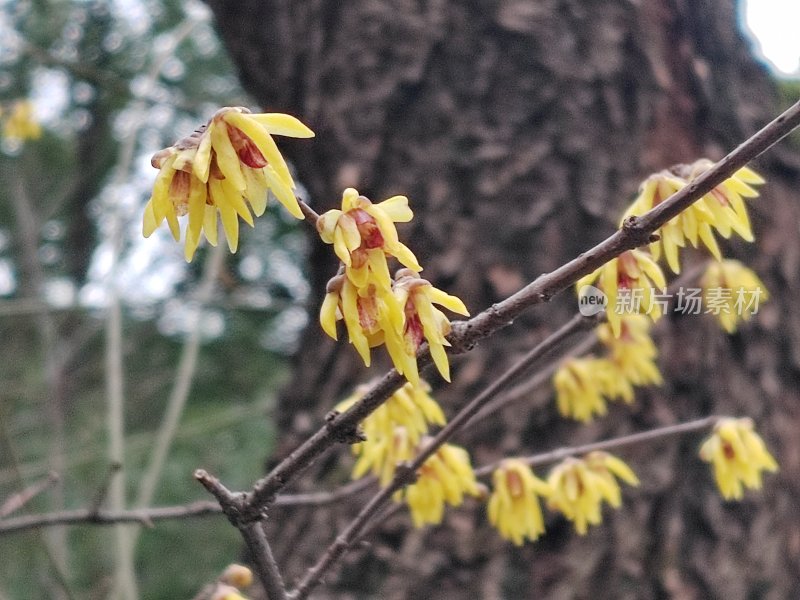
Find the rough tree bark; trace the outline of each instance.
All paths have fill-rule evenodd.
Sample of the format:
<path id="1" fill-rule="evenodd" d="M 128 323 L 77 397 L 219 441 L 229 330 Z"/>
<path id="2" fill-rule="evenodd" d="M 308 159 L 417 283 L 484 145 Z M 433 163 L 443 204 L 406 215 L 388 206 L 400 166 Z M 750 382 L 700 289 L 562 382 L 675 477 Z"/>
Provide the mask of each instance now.
<path id="1" fill-rule="evenodd" d="M 659 0 L 637 3 L 622 0 L 357 0 L 342 3 L 319 0 L 208 0 L 245 87 L 265 109 L 291 112 L 303 118 L 318 134 L 313 143 L 288 147 L 313 204 L 322 211 L 338 203 L 342 188 L 352 185 L 376 201 L 400 192 L 408 195 L 417 218 L 401 232 L 425 267 L 424 275 L 478 311 L 608 235 L 641 180 L 650 172 L 705 156 L 717 159 L 777 113 L 776 89 L 738 32 L 734 0 Z M 581 539 L 561 520 L 553 519 L 543 540 L 518 549 L 502 541 L 488 528 L 481 509 L 450 510 L 443 527 L 410 533 L 405 517 L 392 520 L 373 536 L 371 548 L 355 550 L 318 597 L 453 598 L 800 598 L 800 443 L 797 381 L 800 377 L 800 312 L 792 301 L 800 288 L 798 225 L 798 156 L 786 143 L 756 165 L 770 179 L 761 199 L 752 204 L 758 244 L 729 243 L 728 254 L 743 259 L 761 274 L 775 297 L 740 335 L 725 336 L 709 318 L 669 316 L 658 329 L 666 387 L 639 394 L 635 407 L 617 407 L 588 428 L 558 418 L 546 389 L 515 405 L 458 441 L 470 444 L 476 463 L 712 414 L 752 415 L 783 466 L 780 476 L 769 478 L 764 492 L 728 505 L 717 496 L 707 467 L 696 460 L 697 436 L 625 453 L 644 483 L 600 526 Z M 279 454 L 289 452 L 355 384 L 368 377 L 353 350 L 325 339 L 316 324 L 314 304 L 290 385 L 284 390 L 278 413 L 282 434 Z M 564 294 L 455 362 L 453 385 L 432 380 L 440 400 L 451 413 L 523 351 L 575 312 L 574 300 Z M 281 513 L 272 527 L 280 560 L 292 580 L 352 513 L 344 506 L 333 513 Z M 316 304 L 335 269 L 330 250 L 313 245 L 310 274 Z M 314 479 L 331 482 L 345 475 L 344 449 L 315 467 Z"/>

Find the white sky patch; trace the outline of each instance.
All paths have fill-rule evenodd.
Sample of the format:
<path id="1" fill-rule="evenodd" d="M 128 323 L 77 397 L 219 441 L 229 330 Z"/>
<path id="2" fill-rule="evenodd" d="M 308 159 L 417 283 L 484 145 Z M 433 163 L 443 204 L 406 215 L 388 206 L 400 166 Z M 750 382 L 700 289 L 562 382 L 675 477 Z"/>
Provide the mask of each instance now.
<path id="1" fill-rule="evenodd" d="M 761 53 L 766 60 L 773 65 L 780 75 L 800 77 L 800 35 L 798 35 L 798 24 L 800 24 L 800 0 L 745 0 L 744 5 L 744 17 L 746 25 L 756 39 Z"/>
<path id="2" fill-rule="evenodd" d="M 31 99 L 34 105 L 37 117 L 43 124 L 50 125 L 54 124 L 62 117 L 70 102 L 70 95 L 69 90 L 70 80 L 66 73 L 60 70 L 39 68 L 33 72 L 32 81 Z"/>

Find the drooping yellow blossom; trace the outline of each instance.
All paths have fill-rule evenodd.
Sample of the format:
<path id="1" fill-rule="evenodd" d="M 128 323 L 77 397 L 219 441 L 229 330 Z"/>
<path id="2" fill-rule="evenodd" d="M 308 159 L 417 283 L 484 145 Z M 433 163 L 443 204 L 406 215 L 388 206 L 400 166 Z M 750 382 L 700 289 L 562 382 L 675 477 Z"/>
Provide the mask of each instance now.
<path id="1" fill-rule="evenodd" d="M 320 312 L 320 325 L 330 337 L 337 339 L 336 323 L 339 319 L 345 322 L 350 340 L 368 367 L 371 361 L 370 349 L 384 343 L 395 367 L 413 385 L 419 382 L 416 353 L 423 341 L 427 341 L 434 361 L 443 378 L 449 382 L 449 363 L 444 347 L 449 345 L 445 337 L 450 331 L 450 320 L 433 304 L 438 304 L 456 313 L 468 316 L 468 311 L 461 300 L 438 289 L 409 269 L 400 269 L 388 289 L 374 282 L 370 274 L 366 287 L 358 288 L 349 277 L 339 275 L 330 280 Z"/>
<path id="2" fill-rule="evenodd" d="M 358 457 L 351 476 L 356 479 L 370 472 L 379 478 L 381 485 L 387 485 L 394 474 L 397 464 L 412 459 L 419 441 L 428 432 L 431 425 L 445 425 L 446 419 L 440 406 L 430 394 L 430 386 L 421 380 L 419 385 L 406 384 L 398 390 L 383 404 L 361 422 L 361 427 L 366 440 L 352 446 L 353 453 Z M 362 397 L 368 388 L 365 384 L 357 387 L 354 393 L 336 406 L 337 411 L 342 412 L 346 410 Z"/>
<path id="3" fill-rule="evenodd" d="M 741 499 L 743 495 L 743 486 L 752 489 L 760 489 L 762 485 L 761 470 L 772 472 L 778 471 L 778 465 L 767 449 L 763 441 L 755 431 L 753 421 L 748 418 L 737 419 L 725 418 L 718 421 L 711 436 L 702 444 L 699 457 L 713 465 L 716 482 L 724 499 Z"/>
<path id="4" fill-rule="evenodd" d="M 765 286 L 754 272 L 738 261 L 729 259 L 718 262 L 711 262 L 700 281 L 703 288 L 703 296 L 706 312 L 715 315 L 723 328 L 729 333 L 734 333 L 740 321 L 745 321 L 758 312 L 760 302 L 769 299 L 769 294 Z"/>
<path id="5" fill-rule="evenodd" d="M 598 453 L 585 459 L 567 458 L 552 470 L 548 478 L 550 492 L 548 507 L 561 513 L 574 523 L 577 532 L 582 536 L 586 533 L 589 525 L 596 525 L 602 522 L 601 508 L 604 500 L 616 508 L 620 505 L 620 491 L 615 476 L 633 485 L 639 484 L 636 476 L 624 462 L 606 453 Z"/>
<path id="6" fill-rule="evenodd" d="M 336 322 L 344 319 L 350 343 L 354 346 L 367 367 L 371 364 L 370 348 L 386 344 L 393 359 L 403 345 L 403 334 L 405 319 L 402 305 L 390 289 L 371 283 L 362 288 L 357 288 L 347 276 L 339 275 L 330 280 L 327 287 L 327 292 L 320 311 L 320 323 L 324 331 L 333 339 L 337 339 Z"/>
<path id="7" fill-rule="evenodd" d="M 520 459 L 511 458 L 503 460 L 493 474 L 493 490 L 488 502 L 487 510 L 490 522 L 495 526 L 502 537 L 511 541 L 516 545 L 522 545 L 525 539 L 534 541 L 545 531 L 544 522 L 538 496 L 548 497 L 550 490 L 548 484 L 535 476 L 529 466 Z"/>
<path id="8" fill-rule="evenodd" d="M 393 290 L 399 305 L 403 307 L 404 321 L 402 332 L 402 345 L 394 346 L 394 338 L 386 337 L 387 349 L 397 370 L 413 383 L 419 380 L 416 358 L 416 353 L 423 341 L 427 341 L 434 362 L 440 374 L 446 381 L 450 382 L 449 362 L 444 347 L 450 345 L 445 337 L 451 330 L 450 320 L 433 304 L 438 304 L 457 314 L 469 316 L 469 312 L 461 300 L 435 287 L 411 269 L 402 269 L 397 272 Z"/>
<path id="9" fill-rule="evenodd" d="M 628 315 L 621 318 L 619 337 L 615 337 L 609 325 L 605 323 L 598 326 L 596 330 L 599 339 L 609 351 L 609 358 L 618 369 L 622 377 L 635 386 L 660 385 L 664 382 L 655 361 L 658 351 L 650 335 L 651 321 L 643 315 Z"/>
<path id="10" fill-rule="evenodd" d="M 405 500 L 410 509 L 414 527 L 421 527 L 427 524 L 440 524 L 443 518 L 445 505 L 458 506 L 462 503 L 465 495 L 479 496 L 481 492 L 476 480 L 468 452 L 463 448 L 450 444 L 443 444 L 435 453 L 424 462 L 418 473 L 418 479 L 405 490 Z"/>
<path id="11" fill-rule="evenodd" d="M 35 116 L 34 111 L 33 103 L 28 100 L 17 100 L 12 103 L 10 107 L 4 111 L 2 122 L 2 134 L 4 138 L 15 141 L 34 140 L 41 137 L 41 127 Z"/>
<path id="12" fill-rule="evenodd" d="M 649 254 L 640 250 L 630 250 L 624 252 L 577 282 L 575 287 L 579 293 L 585 286 L 593 284 L 596 280 L 608 299 L 607 318 L 614 336 L 618 337 L 621 332 L 621 319 L 623 315 L 643 313 L 648 315 L 655 321 L 662 315 L 662 307 L 653 295 L 666 288 L 666 281 L 660 268 Z"/>
<path id="13" fill-rule="evenodd" d="M 217 216 L 221 219 L 230 250 L 234 253 L 238 247 L 239 217 L 252 226 L 254 214 L 259 217 L 266 209 L 268 191 L 272 193 L 293 216 L 302 219 L 303 215 L 293 191 L 295 186 L 288 167 L 271 136 L 313 137 L 314 133 L 294 117 L 280 113 L 252 114 L 245 107 L 219 109 L 207 124 L 174 145 L 155 154 L 150 162 L 159 170 L 150 199 L 145 207 L 143 233 L 146 238 L 166 219 L 175 241 L 181 237 L 178 216 L 189 215 L 185 244 L 186 259 L 191 260 L 203 234 L 212 246 L 217 244 Z"/>
<path id="14" fill-rule="evenodd" d="M 374 441 L 392 437 L 396 427 L 401 426 L 405 428 L 412 444 L 416 445 L 421 437 L 428 433 L 431 425 L 445 425 L 446 419 L 443 410 L 430 394 L 431 388 L 427 382 L 421 379 L 418 385 L 407 383 L 395 392 L 382 404 L 362 421 L 361 426 L 367 441 L 353 446 L 354 453 L 359 454 L 364 446 Z M 338 404 L 335 409 L 340 412 L 344 412 L 363 396 L 368 389 L 368 385 L 360 385 L 350 396 Z"/>
<path id="15" fill-rule="evenodd" d="M 633 471 L 625 462 L 609 453 L 602 451 L 595 451 L 588 454 L 584 459 L 589 469 L 594 473 L 605 480 L 608 486 L 604 488 L 607 494 L 602 497 L 614 508 L 618 508 L 621 504 L 621 491 L 618 483 L 617 478 L 630 485 L 635 486 L 639 486 L 639 480 Z"/>
<path id="16" fill-rule="evenodd" d="M 317 228 L 323 242 L 334 245 L 334 251 L 345 266 L 347 275 L 356 287 L 361 288 L 367 286 L 371 273 L 375 282 L 388 290 L 392 284 L 386 257 L 391 256 L 407 267 L 418 271 L 422 270 L 411 250 L 399 241 L 395 223 L 409 222 L 413 216 L 406 196 L 394 196 L 382 202 L 375 204 L 352 188 L 347 188 L 343 193 L 341 210 L 333 209 L 322 214 L 317 222 Z"/>
<path id="17" fill-rule="evenodd" d="M 765 181 L 751 169 L 745 167 L 668 222 L 657 231 L 660 238 L 649 246 L 655 260 L 659 259 L 663 253 L 671 270 L 676 273 L 680 272 L 679 250 L 685 246 L 687 239 L 695 248 L 701 243 L 720 261 L 721 255 L 713 230 L 717 231 L 727 239 L 733 230 L 748 242 L 753 240 L 748 214 L 743 199 L 757 197 L 758 193 L 751 185 L 761 185 Z M 639 195 L 623 216 L 623 221 L 630 216 L 639 216 L 656 206 L 690 183 L 714 164 L 711 160 L 702 159 L 688 165 L 678 165 L 649 177 L 640 187 Z"/>
<path id="18" fill-rule="evenodd" d="M 595 415 L 604 415 L 607 411 L 606 400 L 622 399 L 626 402 L 633 402 L 634 393 L 631 384 L 621 373 L 611 360 L 593 357 L 570 358 L 563 362 L 554 375 L 553 380 L 557 395 L 557 404 L 559 412 L 564 416 L 585 422 L 591 421 Z"/>
<path id="19" fill-rule="evenodd" d="M 352 472 L 353 479 L 357 479 L 369 473 L 377 477 L 381 486 L 387 486 L 394 475 L 398 464 L 412 460 L 415 456 L 417 443 L 406 427 L 402 426 L 395 426 L 390 435 L 382 435 L 354 445 L 354 452 L 358 452 L 358 458 Z"/>

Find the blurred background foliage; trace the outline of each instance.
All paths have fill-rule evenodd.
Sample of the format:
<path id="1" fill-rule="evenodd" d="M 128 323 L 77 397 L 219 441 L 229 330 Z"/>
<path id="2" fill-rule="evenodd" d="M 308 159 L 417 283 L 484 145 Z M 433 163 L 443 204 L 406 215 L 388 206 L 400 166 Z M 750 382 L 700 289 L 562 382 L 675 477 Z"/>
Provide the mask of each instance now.
<path id="1" fill-rule="evenodd" d="M 187 266 L 180 247 L 161 231 L 145 242 L 141 237 L 141 212 L 155 173 L 149 163 L 151 154 L 189 133 L 220 106 L 252 104 L 240 88 L 204 5 L 194 2 L 121 0 L 109 2 L 3 2 L 0 17 L 0 105 L 6 118 L 17 101 L 28 97 L 43 131 L 37 141 L 3 137 L 0 155 L 0 331 L 4 359 L 0 365 L 0 501 L 56 470 L 61 482 L 26 507 L 29 513 L 87 506 L 108 477 L 104 327 L 110 289 L 118 292 L 124 312 L 125 472 L 128 502 L 132 504 L 175 378 L 175 367 L 193 328 L 200 327 L 201 346 L 190 398 L 153 504 L 178 504 L 208 497 L 190 476 L 195 468 L 204 467 L 242 489 L 260 475 L 273 438 L 267 413 L 286 368 L 285 359 L 306 319 L 302 305 L 309 290 L 302 269 L 305 243 L 292 222 L 279 214 L 243 235 L 239 253 L 226 256 L 210 302 L 201 307 L 195 300 L 207 249 Z M 73 598 L 103 597 L 111 581 L 110 528 L 79 527 L 42 536 L 34 532 L 0 537 L 0 598 L 66 597 L 50 562 L 59 563 Z M 198 521 L 165 524 L 141 534 L 135 555 L 141 598 L 188 598 L 239 554 L 238 534 L 221 517 Z M 110 237 L 115 221 L 122 224 L 118 247 Z"/>
<path id="2" fill-rule="evenodd" d="M 192 265 L 184 263 L 182 249 L 161 230 L 149 241 L 140 239 L 141 213 L 155 174 L 148 161 L 152 153 L 190 132 L 222 105 L 253 105 L 240 87 L 204 4 L 190 0 L 6 1 L 0 4 L 0 105 L 5 119 L 17 100 L 29 98 L 43 131 L 37 141 L 4 137 L 0 145 L 0 336 L 4 360 L 0 364 L 0 501 L 57 471 L 60 482 L 24 509 L 37 512 L 87 506 L 109 475 L 104 331 L 110 294 L 119 294 L 124 312 L 125 476 L 128 503 L 135 498 L 175 376 L 175 368 L 195 326 L 200 328 L 201 347 L 189 400 L 153 504 L 180 504 L 207 497 L 190 475 L 196 467 L 207 468 L 235 489 L 245 488 L 261 474 L 274 437 L 268 415 L 306 317 L 304 306 L 309 287 L 304 274 L 305 238 L 280 210 L 243 235 L 239 253 L 226 256 L 209 303 L 199 306 L 196 298 L 208 249 L 203 247 Z M 110 528 L 76 527 L 44 533 L 30 532 L 0 537 L 0 598 L 104 597 L 109 590 L 112 558 Z M 142 533 L 134 556 L 141 598 L 188 598 L 240 553 L 240 539 L 222 517 L 196 521 L 163 523 Z M 797 98 L 798 83 L 786 82 L 786 98 Z"/>

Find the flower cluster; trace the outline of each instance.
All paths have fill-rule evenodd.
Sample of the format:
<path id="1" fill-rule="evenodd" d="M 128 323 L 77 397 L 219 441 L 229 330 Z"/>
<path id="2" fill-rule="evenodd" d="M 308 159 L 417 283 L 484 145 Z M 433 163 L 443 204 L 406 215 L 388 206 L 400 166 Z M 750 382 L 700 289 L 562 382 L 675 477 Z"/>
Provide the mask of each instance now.
<path id="1" fill-rule="evenodd" d="M 524 460 L 516 458 L 503 460 L 493 474 L 493 490 L 488 503 L 489 518 L 502 537 L 511 541 L 516 545 L 521 545 L 525 539 L 535 540 L 546 530 L 539 502 L 539 497 L 545 498 L 548 508 L 561 513 L 575 524 L 577 532 L 582 535 L 586 533 L 589 525 L 599 524 L 602 520 L 601 509 L 604 501 L 614 508 L 621 506 L 621 491 L 617 479 L 634 486 L 639 484 L 637 477 L 628 465 L 618 458 L 606 452 L 595 451 L 582 458 L 568 458 L 552 469 L 546 481 L 537 478 Z"/>
<path id="2" fill-rule="evenodd" d="M 583 459 L 570 458 L 566 459 L 552 470 L 547 480 L 550 490 L 548 501 L 548 507 L 561 513 L 574 523 L 577 532 L 582 535 L 586 533 L 589 525 L 596 525 L 602 522 L 601 509 L 604 501 L 617 509 L 621 504 L 621 493 L 617 478 L 630 485 L 636 486 L 639 482 L 633 471 L 624 462 L 610 454 L 603 452 L 592 452 Z"/>
<path id="3" fill-rule="evenodd" d="M 435 305 L 442 306 L 455 313 L 468 316 L 468 311 L 461 300 L 438 289 L 418 275 L 421 268 L 412 252 L 399 241 L 395 223 L 410 221 L 413 215 L 405 196 L 396 196 L 375 204 L 350 187 L 343 194 L 341 209 L 330 210 L 320 216 L 316 226 L 323 241 L 331 245 L 344 266 L 344 272 L 330 280 L 320 312 L 320 322 L 323 329 L 331 338 L 337 339 L 336 321 L 344 320 L 349 339 L 367 366 L 371 363 L 370 348 L 384 344 L 395 367 L 409 381 L 415 384 L 419 381 L 416 353 L 423 342 L 427 342 L 433 359 L 442 377 L 450 382 L 449 363 L 445 349 L 449 344 L 445 337 L 450 331 L 450 321 Z M 387 261 L 390 256 L 405 265 L 391 277 Z"/>
<path id="4" fill-rule="evenodd" d="M 382 485 L 387 485 L 394 474 L 397 464 L 412 459 L 419 442 L 433 424 L 439 426 L 446 424 L 446 418 L 440 406 L 430 394 L 430 386 L 422 380 L 417 386 L 407 383 L 393 394 L 360 424 L 366 441 L 353 445 L 353 452 L 359 457 L 353 469 L 353 478 L 356 479 L 370 473 L 378 477 Z M 350 396 L 337 405 L 336 410 L 342 412 L 348 409 L 364 395 L 368 387 L 362 385 Z"/>
<path id="5" fill-rule="evenodd" d="M 650 250 L 657 261 L 663 253 L 671 270 L 676 273 L 680 272 L 679 250 L 685 247 L 687 241 L 696 249 L 701 242 L 717 260 L 721 260 L 721 253 L 714 234 L 714 230 L 726 239 L 734 232 L 747 241 L 754 240 L 744 199 L 758 197 L 758 192 L 750 186 L 764 184 L 763 178 L 745 166 L 688 208 L 665 224 L 658 232 L 659 239 L 650 245 Z M 713 166 L 713 161 L 702 159 L 688 165 L 678 165 L 649 177 L 640 187 L 639 195 L 623 216 L 623 220 L 631 216 L 639 216 L 656 206 L 687 185 Z"/>
<path id="6" fill-rule="evenodd" d="M 655 321 L 661 316 L 661 308 L 657 302 L 653 302 L 652 293 L 654 289 L 665 289 L 666 283 L 662 270 L 655 261 L 647 252 L 640 250 L 630 250 L 624 252 L 577 282 L 576 289 L 580 292 L 586 286 L 596 282 L 605 294 L 611 309 L 606 312 L 608 322 L 615 336 L 620 337 L 622 315 L 614 309 L 620 302 L 619 296 L 624 293 L 632 297 L 634 293 L 641 296 L 640 308 Z"/>
<path id="7" fill-rule="evenodd" d="M 271 136 L 313 137 L 314 133 L 294 117 L 280 113 L 252 114 L 247 109 L 226 107 L 217 111 L 207 124 L 174 145 L 155 154 L 150 163 L 159 170 L 150 199 L 145 208 L 142 233 L 148 238 L 165 219 L 175 240 L 181 239 L 178 217 L 189 214 L 185 237 L 185 257 L 190 262 L 203 236 L 214 246 L 218 240 L 218 216 L 221 221 L 231 253 L 237 251 L 239 235 L 239 218 L 253 226 L 253 215 L 260 216 L 266 211 L 268 191 L 294 216 L 302 220 L 303 215 L 293 191 L 295 185 L 287 165 Z"/>
<path id="8" fill-rule="evenodd" d="M 766 300 L 769 296 L 767 289 L 755 273 L 738 261 L 729 259 L 718 262 L 712 262 L 705 272 L 701 280 L 703 291 L 704 300 L 707 306 L 713 309 L 722 327 L 729 333 L 735 333 L 740 320 L 748 320 L 759 305 L 753 299 Z"/>
<path id="9" fill-rule="evenodd" d="M 389 485 L 399 464 L 413 460 L 429 440 L 426 436 L 431 425 L 443 426 L 447 421 L 441 408 L 431 395 L 429 385 L 421 380 L 417 386 L 408 382 L 360 424 L 366 440 L 352 446 L 357 458 L 352 475 L 355 480 L 369 473 L 379 478 L 381 486 Z M 420 527 L 428 523 L 441 523 L 445 505 L 457 506 L 461 504 L 465 495 L 478 496 L 480 492 L 467 451 L 451 444 L 444 444 L 425 461 L 417 473 L 417 481 L 395 496 L 396 501 L 404 498 L 410 509 L 415 526 Z M 360 385 L 352 395 L 337 405 L 336 410 L 345 411 L 361 398 L 367 389 Z"/>
<path id="10" fill-rule="evenodd" d="M 743 495 L 743 486 L 752 489 L 761 489 L 761 471 L 776 472 L 779 466 L 767 449 L 763 441 L 754 430 L 754 424 L 750 418 L 735 419 L 731 418 L 723 418 L 718 421 L 711 436 L 700 447 L 700 457 L 713 465 L 716 482 L 724 499 L 741 499 Z"/>
<path id="11" fill-rule="evenodd" d="M 463 448 L 449 444 L 444 444 L 424 462 L 417 474 L 417 481 L 406 488 L 405 499 L 410 509 L 413 523 L 417 528 L 429 524 L 439 524 L 443 518 L 445 504 L 460 506 L 466 494 L 475 497 L 482 495 L 477 483 L 468 452 Z"/>
<path id="12" fill-rule="evenodd" d="M 662 384 L 662 377 L 654 361 L 658 354 L 649 332 L 651 324 L 647 317 L 640 315 L 628 315 L 619 320 L 620 334 L 615 336 L 609 322 L 597 326 L 597 334 L 607 351 L 607 355 L 603 357 L 568 358 L 560 365 L 553 378 L 559 412 L 564 416 L 588 423 L 596 415 L 604 415 L 607 411 L 606 401 L 622 400 L 630 404 L 634 398 L 634 387 Z"/>
<path id="13" fill-rule="evenodd" d="M 30 139 L 34 140 L 41 137 L 41 127 L 34 114 L 34 108 L 32 103 L 27 100 L 17 100 L 4 107 L 0 106 L 0 121 L 2 124 L 2 137 L 9 140 L 20 142 Z"/>

